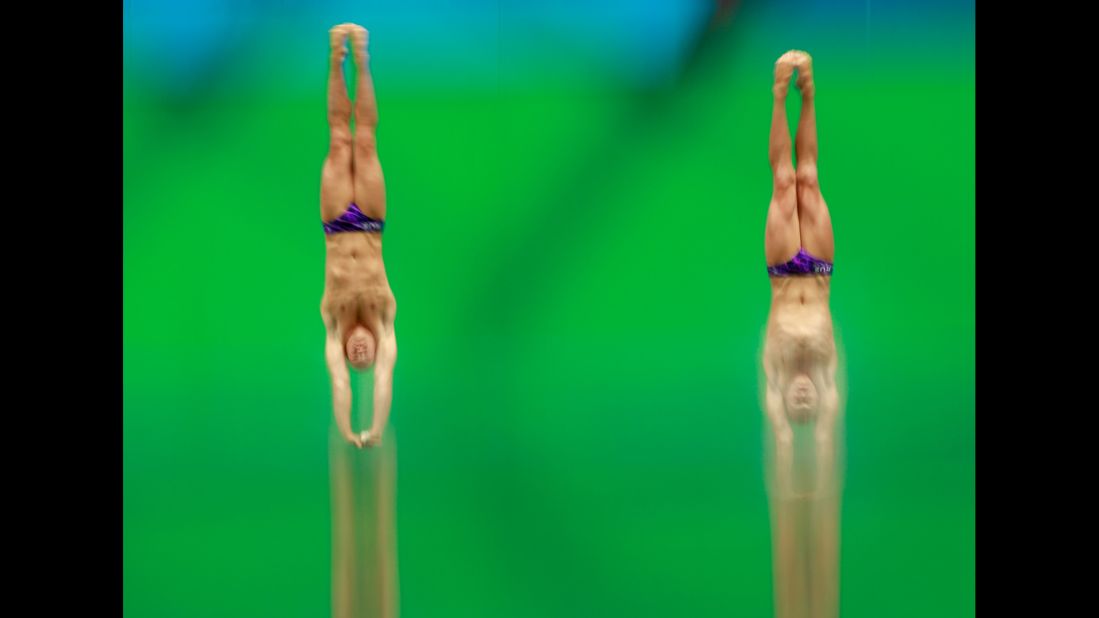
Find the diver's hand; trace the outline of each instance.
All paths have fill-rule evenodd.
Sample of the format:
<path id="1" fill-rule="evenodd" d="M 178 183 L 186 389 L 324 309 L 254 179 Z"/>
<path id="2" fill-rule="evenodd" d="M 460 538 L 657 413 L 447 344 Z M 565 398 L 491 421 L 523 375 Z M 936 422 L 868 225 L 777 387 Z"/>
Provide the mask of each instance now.
<path id="1" fill-rule="evenodd" d="M 360 434 L 348 433 L 343 435 L 346 440 L 357 448 L 362 449 L 365 441 L 364 437 L 368 432 L 365 431 Z"/>
<path id="2" fill-rule="evenodd" d="M 382 442 L 382 432 L 374 430 L 366 430 L 360 433 L 360 437 L 364 445 L 369 448 L 380 446 Z"/>

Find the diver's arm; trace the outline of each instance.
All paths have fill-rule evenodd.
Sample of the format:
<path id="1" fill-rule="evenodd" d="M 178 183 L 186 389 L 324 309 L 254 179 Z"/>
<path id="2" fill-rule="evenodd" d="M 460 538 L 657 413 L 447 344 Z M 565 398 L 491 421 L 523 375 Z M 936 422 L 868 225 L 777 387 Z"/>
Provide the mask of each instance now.
<path id="1" fill-rule="evenodd" d="M 370 430 L 366 434 L 366 446 L 378 446 L 383 436 L 391 409 L 392 395 L 393 371 L 397 357 L 397 347 L 395 330 L 391 324 L 383 330 L 379 339 L 374 371 L 374 395 L 373 418 Z"/>
<path id="2" fill-rule="evenodd" d="M 792 496 L 793 490 L 793 433 L 785 413 L 781 392 L 772 385 L 768 384 L 765 403 L 766 412 L 771 431 L 774 437 L 774 484 L 773 489 L 777 497 L 788 498 Z"/>
<path id="3" fill-rule="evenodd" d="M 774 356 L 766 352 L 763 359 L 763 367 L 766 380 L 766 388 L 764 406 L 769 423 L 778 445 L 792 445 L 792 431 L 789 420 L 786 415 L 783 399 L 779 382 L 780 369 Z"/>
<path id="4" fill-rule="evenodd" d="M 835 379 L 836 360 L 834 356 L 826 369 L 826 374 L 822 382 L 824 388 L 820 396 L 820 406 L 819 415 L 814 434 L 815 438 L 816 479 L 815 490 L 819 496 L 833 493 L 839 485 L 838 473 L 837 446 L 838 419 L 840 414 L 840 398 Z"/>
<path id="5" fill-rule="evenodd" d="M 349 377 L 349 372 L 346 365 L 343 345 L 337 332 L 333 329 L 329 329 L 326 339 L 326 347 L 325 354 L 332 387 L 333 410 L 338 430 L 345 439 L 361 449 L 364 443 L 360 436 L 352 432 L 350 415 L 351 403 L 351 393 Z"/>
<path id="6" fill-rule="evenodd" d="M 786 416 L 782 396 L 779 390 L 771 384 L 768 384 L 766 395 L 765 407 L 768 420 L 775 437 L 776 443 L 780 446 L 788 446 L 792 445 L 792 430 L 789 421 Z"/>
<path id="7" fill-rule="evenodd" d="M 837 358 L 834 353 L 824 368 L 819 382 L 822 386 L 820 397 L 820 407 L 815 435 L 818 443 L 825 442 L 829 443 L 833 442 L 839 413 L 839 394 L 836 382 Z"/>

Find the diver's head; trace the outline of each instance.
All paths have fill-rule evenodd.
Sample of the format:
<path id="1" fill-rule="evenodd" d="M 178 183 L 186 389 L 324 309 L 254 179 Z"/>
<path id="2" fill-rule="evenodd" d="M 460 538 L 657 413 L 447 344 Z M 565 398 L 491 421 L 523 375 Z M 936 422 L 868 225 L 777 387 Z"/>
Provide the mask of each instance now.
<path id="1" fill-rule="evenodd" d="M 348 360 L 354 368 L 361 371 L 370 367 L 374 363 L 375 347 L 375 341 L 371 332 L 359 324 L 350 333 L 345 342 L 345 352 Z"/>
<path id="2" fill-rule="evenodd" d="M 795 376 L 788 384 L 783 394 L 783 398 L 788 418 L 792 421 L 800 423 L 810 420 L 815 416 L 820 399 L 817 388 L 808 375 L 803 373 Z"/>

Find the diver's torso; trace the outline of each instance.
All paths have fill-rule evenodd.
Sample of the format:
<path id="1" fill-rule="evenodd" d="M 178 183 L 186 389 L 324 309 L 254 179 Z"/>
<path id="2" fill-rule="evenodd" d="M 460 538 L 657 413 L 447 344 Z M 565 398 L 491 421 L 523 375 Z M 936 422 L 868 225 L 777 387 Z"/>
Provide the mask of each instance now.
<path id="1" fill-rule="evenodd" d="M 380 235 L 375 233 L 347 232 L 332 234 L 326 237 L 326 267 L 325 288 L 322 300 L 322 312 L 327 320 L 333 320 L 347 328 L 349 324 L 360 323 L 369 327 L 377 321 L 386 322 L 392 319 L 391 312 L 395 311 L 395 301 L 388 282 L 382 258 Z"/>
<path id="2" fill-rule="evenodd" d="M 771 309 L 768 321 L 765 352 L 780 369 L 796 372 L 809 372 L 814 367 L 819 367 L 830 362 L 836 352 L 832 319 L 829 306 L 830 281 L 828 276 L 812 275 L 808 276 L 775 277 L 771 279 L 773 292 Z"/>

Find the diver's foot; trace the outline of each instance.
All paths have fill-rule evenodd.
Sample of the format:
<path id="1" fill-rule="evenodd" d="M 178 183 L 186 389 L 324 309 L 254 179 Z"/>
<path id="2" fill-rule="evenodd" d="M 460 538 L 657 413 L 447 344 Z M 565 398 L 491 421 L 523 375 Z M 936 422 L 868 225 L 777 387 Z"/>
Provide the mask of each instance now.
<path id="1" fill-rule="evenodd" d="M 790 51 L 780 57 L 775 63 L 773 92 L 776 99 L 785 99 L 788 92 L 790 82 L 796 65 L 788 58 Z"/>
<path id="2" fill-rule="evenodd" d="M 329 31 L 330 37 L 331 58 L 333 62 L 342 63 L 346 56 L 347 52 L 346 43 L 351 33 L 349 27 L 352 24 L 340 24 L 332 27 Z"/>
<path id="3" fill-rule="evenodd" d="M 369 33 L 365 28 L 356 24 L 348 24 L 348 29 L 352 44 L 352 49 L 355 60 L 360 69 L 365 68 L 367 57 L 367 50 Z"/>
<path id="4" fill-rule="evenodd" d="M 803 99 L 810 99 L 814 96 L 815 88 L 813 77 L 812 57 L 807 52 L 799 52 L 800 56 L 795 62 L 798 75 L 796 82 L 796 86 L 801 92 Z"/>

